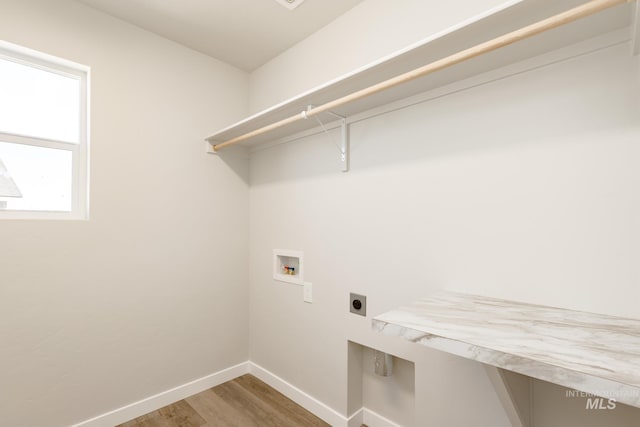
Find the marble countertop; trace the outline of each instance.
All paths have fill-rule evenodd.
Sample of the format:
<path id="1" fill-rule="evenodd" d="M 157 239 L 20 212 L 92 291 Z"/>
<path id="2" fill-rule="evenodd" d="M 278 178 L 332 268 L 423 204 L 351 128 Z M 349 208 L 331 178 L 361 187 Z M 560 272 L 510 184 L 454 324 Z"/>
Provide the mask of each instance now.
<path id="1" fill-rule="evenodd" d="M 487 364 L 634 406 L 640 408 L 640 320 L 610 316 L 449 292 L 442 292 L 433 296 L 382 314 L 373 319 L 373 330 L 389 335 L 396 335 L 423 345 Z"/>

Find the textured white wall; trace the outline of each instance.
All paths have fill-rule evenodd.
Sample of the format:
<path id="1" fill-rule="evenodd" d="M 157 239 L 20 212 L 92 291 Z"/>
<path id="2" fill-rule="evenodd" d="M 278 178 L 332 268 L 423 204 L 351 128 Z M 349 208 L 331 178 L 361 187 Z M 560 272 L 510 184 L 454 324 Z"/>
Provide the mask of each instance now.
<path id="1" fill-rule="evenodd" d="M 326 26 L 251 73 L 250 82 L 250 110 L 256 112 L 329 81 L 395 52 L 462 21 L 468 19 L 506 2 L 505 0 L 468 0 L 452 2 L 440 2 L 433 0 L 404 0 L 400 1 L 378 0 L 365 0 Z"/>
<path id="2" fill-rule="evenodd" d="M 638 266 L 640 231 L 640 175 L 635 161 L 640 155 L 640 60 L 629 56 L 628 46 L 620 45 L 351 125 L 352 171 L 340 174 L 337 151 L 329 137 L 320 135 L 253 153 L 251 160 L 251 359 L 341 411 L 346 411 L 346 340 L 400 354 L 415 362 L 417 420 L 440 426 L 481 425 L 508 425 L 485 374 L 475 364 L 435 352 L 410 350 L 403 343 L 375 336 L 370 330 L 370 320 L 347 314 L 349 290 L 367 295 L 369 316 L 373 316 L 441 288 L 624 316 L 640 317 L 637 305 L 640 295 Z M 314 304 L 303 304 L 301 288 L 271 280 L 271 252 L 274 247 L 305 251 L 305 279 L 314 283 Z"/>
<path id="3" fill-rule="evenodd" d="M 246 115 L 248 76 L 229 66 L 67 0 L 1 0 L 0 5 L 0 39 L 91 66 L 91 219 L 87 221 L 0 221 L 0 425 L 32 427 L 67 426 L 247 360 L 248 354 L 248 312 L 245 303 L 248 297 L 248 210 L 247 165 L 240 159 L 233 168 L 219 158 L 205 155 L 203 138 L 218 127 Z"/>

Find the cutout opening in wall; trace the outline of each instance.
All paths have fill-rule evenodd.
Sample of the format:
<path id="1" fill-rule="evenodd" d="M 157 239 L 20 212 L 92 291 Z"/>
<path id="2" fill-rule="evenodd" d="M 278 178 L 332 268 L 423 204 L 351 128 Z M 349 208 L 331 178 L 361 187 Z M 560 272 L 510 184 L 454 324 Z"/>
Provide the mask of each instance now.
<path id="1" fill-rule="evenodd" d="M 302 285 L 304 281 L 303 270 L 303 252 L 299 251 L 274 249 L 273 253 L 274 263 L 273 278 L 278 281 Z"/>
<path id="2" fill-rule="evenodd" d="M 348 379 L 347 406 L 348 412 L 358 425 L 364 424 L 370 426 L 421 426 L 425 423 L 416 423 L 416 370 L 414 362 L 389 353 L 384 349 L 370 347 L 348 340 L 348 366 L 347 373 Z M 392 365 L 393 375 L 379 375 L 377 356 L 389 357 L 387 370 Z"/>

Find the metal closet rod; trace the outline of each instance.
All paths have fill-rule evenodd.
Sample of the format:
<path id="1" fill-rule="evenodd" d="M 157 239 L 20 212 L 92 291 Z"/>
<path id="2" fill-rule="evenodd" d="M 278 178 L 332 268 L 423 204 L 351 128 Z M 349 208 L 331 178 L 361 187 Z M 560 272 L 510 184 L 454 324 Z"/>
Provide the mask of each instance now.
<path id="1" fill-rule="evenodd" d="M 321 105 L 305 110 L 300 113 L 218 144 L 213 145 L 213 150 L 217 151 L 223 148 L 287 125 L 331 110 L 366 97 L 435 72 L 530 37 L 591 15 L 620 4 L 629 3 L 636 0 L 593 0 L 582 5 L 535 23 L 464 50 L 384 81 L 357 91 Z"/>

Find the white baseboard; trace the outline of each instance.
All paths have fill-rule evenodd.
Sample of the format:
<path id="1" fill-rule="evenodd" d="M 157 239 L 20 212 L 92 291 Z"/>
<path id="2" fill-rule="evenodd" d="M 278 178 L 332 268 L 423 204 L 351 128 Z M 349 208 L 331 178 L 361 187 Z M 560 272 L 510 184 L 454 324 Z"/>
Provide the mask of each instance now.
<path id="1" fill-rule="evenodd" d="M 348 418 L 347 425 L 349 427 L 361 427 L 364 423 L 364 408 L 361 408 L 358 410 Z"/>
<path id="2" fill-rule="evenodd" d="M 114 410 L 74 425 L 71 427 L 112 427 L 161 408 L 165 406 L 178 401 L 243 375 L 249 373 L 249 362 L 244 362 L 239 364 L 209 375 L 139 401 Z"/>
<path id="3" fill-rule="evenodd" d="M 322 402 L 284 380 L 271 372 L 252 362 L 249 362 L 249 372 L 253 375 L 277 390 L 296 403 L 333 426 L 334 427 L 360 427 L 363 423 L 369 427 L 403 427 L 399 425 L 375 412 L 363 407 L 347 418 L 342 415 Z"/>
<path id="4" fill-rule="evenodd" d="M 249 372 L 256 377 L 283 394 L 287 397 L 334 427 L 350 427 L 349 420 L 333 409 L 310 395 L 284 380 L 271 372 L 252 362 L 249 362 Z"/>
<path id="5" fill-rule="evenodd" d="M 363 418 L 363 423 L 369 427 L 401 427 L 401 426 L 386 418 L 366 408 L 362 408 Z"/>
<path id="6" fill-rule="evenodd" d="M 334 427 L 360 427 L 363 423 L 370 427 L 402 427 L 378 414 L 363 407 L 347 418 L 332 408 L 264 368 L 252 362 L 247 361 L 204 377 L 122 407 L 74 425 L 71 427 L 112 427 L 161 408 L 168 405 L 248 373 L 253 375 L 280 392 L 298 404 Z"/>

